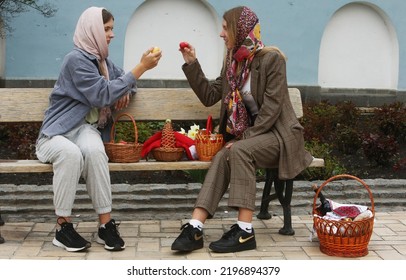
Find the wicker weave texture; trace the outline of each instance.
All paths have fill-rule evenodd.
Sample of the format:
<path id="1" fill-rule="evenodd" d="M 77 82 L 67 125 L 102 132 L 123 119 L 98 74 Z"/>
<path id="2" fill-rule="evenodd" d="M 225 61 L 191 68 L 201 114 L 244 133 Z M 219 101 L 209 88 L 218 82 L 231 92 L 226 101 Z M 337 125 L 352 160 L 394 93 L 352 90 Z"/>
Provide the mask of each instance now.
<path id="1" fill-rule="evenodd" d="M 215 154 L 223 147 L 224 143 L 223 137 L 222 134 L 212 134 L 209 132 L 205 130 L 198 130 L 200 131 L 196 134 L 195 141 L 196 151 L 198 155 L 199 160 L 204 161 L 210 161 Z"/>
<path id="2" fill-rule="evenodd" d="M 367 184 L 360 179 L 354 176 L 346 174 L 334 176 L 324 182 L 318 189 L 314 197 L 313 206 L 313 225 L 319 240 L 321 252 L 331 256 L 348 257 L 361 257 L 368 254 L 368 245 L 373 232 L 373 228 L 375 215 L 374 202 L 372 194 Z M 340 220 L 338 221 L 323 219 L 316 206 L 316 202 L 319 194 L 326 185 L 332 181 L 339 179 L 349 179 L 356 180 L 364 186 L 368 193 L 371 203 L 369 210 L 373 213 L 372 217 L 363 220 L 355 221 Z"/>
<path id="3" fill-rule="evenodd" d="M 171 120 L 166 120 L 166 121 L 162 130 L 161 147 L 152 150 L 153 157 L 158 161 L 166 161 L 168 162 L 181 160 L 183 155 L 184 149 L 176 147 L 176 140 L 175 138 Z"/>
<path id="4" fill-rule="evenodd" d="M 131 115 L 125 113 L 118 116 L 114 121 L 110 134 L 110 142 L 104 143 L 106 153 L 108 157 L 110 162 L 121 163 L 127 163 L 138 162 L 141 157 L 141 152 L 143 144 L 138 143 L 138 132 L 135 120 Z M 134 131 L 135 137 L 134 143 L 115 143 L 115 127 L 118 120 L 125 116 L 128 117 L 132 122 L 134 127 Z"/>

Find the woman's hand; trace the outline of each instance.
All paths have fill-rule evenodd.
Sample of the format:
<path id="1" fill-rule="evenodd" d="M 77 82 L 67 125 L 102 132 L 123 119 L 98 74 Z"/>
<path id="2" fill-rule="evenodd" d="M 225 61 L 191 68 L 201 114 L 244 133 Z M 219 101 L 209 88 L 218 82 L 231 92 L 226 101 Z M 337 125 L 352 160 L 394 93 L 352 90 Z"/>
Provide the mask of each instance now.
<path id="1" fill-rule="evenodd" d="M 180 47 L 179 50 L 182 54 L 185 61 L 185 63 L 190 64 L 196 60 L 196 54 L 195 49 L 191 44 L 187 43 L 187 46 L 183 47 L 184 48 Z M 183 42 L 181 43 L 185 43 L 187 42 Z"/>
<path id="2" fill-rule="evenodd" d="M 234 140 L 232 140 L 230 141 L 225 144 L 225 148 L 230 149 L 233 144 L 233 143 L 237 142 Z"/>
<path id="3" fill-rule="evenodd" d="M 135 78 L 138 79 L 142 76 L 143 73 L 157 66 L 160 59 L 161 59 L 162 55 L 162 51 L 158 50 L 160 51 L 153 52 L 151 51 L 155 48 L 154 47 L 150 47 L 147 51 L 143 53 L 139 64 L 136 65 L 131 71 Z"/>
<path id="4" fill-rule="evenodd" d="M 114 106 L 115 110 L 120 110 L 125 108 L 129 105 L 130 99 L 131 94 L 130 93 L 126 93 L 128 94 L 123 95 L 115 104 Z"/>
<path id="5" fill-rule="evenodd" d="M 152 52 L 154 49 L 154 47 L 152 47 L 142 54 L 140 61 L 140 62 L 146 70 L 149 70 L 157 66 L 159 61 L 162 56 L 162 52 L 161 50 L 153 52 Z"/>

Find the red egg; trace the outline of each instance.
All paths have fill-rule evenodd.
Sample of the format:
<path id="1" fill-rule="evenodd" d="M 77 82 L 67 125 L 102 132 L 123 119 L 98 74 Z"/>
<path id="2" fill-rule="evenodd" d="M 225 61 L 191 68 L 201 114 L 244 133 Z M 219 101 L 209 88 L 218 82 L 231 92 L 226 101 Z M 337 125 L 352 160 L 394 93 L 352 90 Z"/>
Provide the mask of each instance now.
<path id="1" fill-rule="evenodd" d="M 179 46 L 180 46 L 181 49 L 183 49 L 190 46 L 189 45 L 187 42 L 180 42 Z"/>

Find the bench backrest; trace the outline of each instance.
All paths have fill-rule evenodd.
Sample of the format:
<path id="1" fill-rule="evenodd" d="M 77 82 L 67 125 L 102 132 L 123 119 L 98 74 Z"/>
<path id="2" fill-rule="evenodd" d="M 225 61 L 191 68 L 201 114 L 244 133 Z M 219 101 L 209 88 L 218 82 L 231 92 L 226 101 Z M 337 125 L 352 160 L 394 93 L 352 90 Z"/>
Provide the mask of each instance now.
<path id="1" fill-rule="evenodd" d="M 218 118 L 220 109 L 220 102 L 211 107 L 204 107 L 190 88 L 140 88 L 128 107 L 119 113 L 129 113 L 138 121 L 163 121 L 167 119 L 178 120 L 206 120 L 209 114 L 215 119 Z M 48 97 L 53 88 L 0 88 L 0 122 L 42 122 L 45 111 L 48 105 Z M 299 89 L 293 88 L 289 88 L 289 95 L 297 116 L 299 118 L 303 116 L 302 102 Z"/>

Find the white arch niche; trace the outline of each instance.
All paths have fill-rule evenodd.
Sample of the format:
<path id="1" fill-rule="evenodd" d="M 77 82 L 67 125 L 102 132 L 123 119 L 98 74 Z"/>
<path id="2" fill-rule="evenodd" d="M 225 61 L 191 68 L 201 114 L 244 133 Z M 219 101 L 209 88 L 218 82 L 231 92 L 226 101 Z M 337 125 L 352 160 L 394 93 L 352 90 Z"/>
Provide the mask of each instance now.
<path id="1" fill-rule="evenodd" d="M 204 1 L 196 0 L 173 0 L 169 1 L 161 0 L 147 0 L 136 9 L 129 22 L 126 30 L 124 52 L 124 70 L 128 71 L 138 63 L 142 52 L 153 46 L 157 46 L 161 48 L 163 57 L 161 59 L 158 66 L 152 70 L 145 73 L 142 77 L 144 79 L 175 79 L 173 80 L 186 79 L 180 67 L 184 62 L 181 54 L 178 49 L 180 41 L 186 41 L 192 44 L 196 49 L 197 56 L 207 77 L 211 79 L 215 78 L 219 75 L 224 51 L 224 42 L 219 36 L 221 29 L 221 24 L 216 13 L 212 7 Z"/>
<path id="2" fill-rule="evenodd" d="M 381 9 L 374 5 L 366 3 L 351 3 L 342 7 L 334 14 L 326 27 L 321 41 L 319 63 L 319 72 L 318 79 L 320 87 L 333 88 L 364 88 L 387 89 L 397 89 L 399 68 L 399 48 L 397 36 L 394 28 L 388 17 Z"/>

